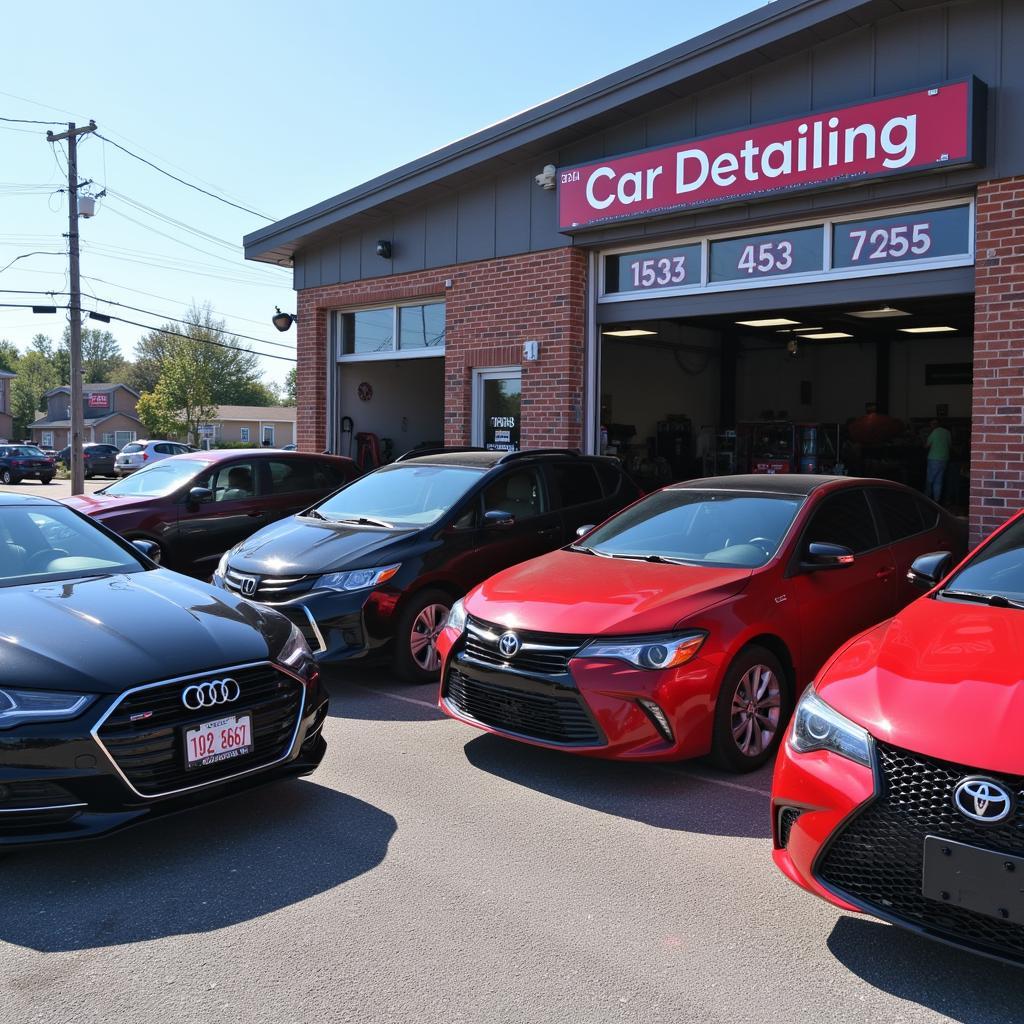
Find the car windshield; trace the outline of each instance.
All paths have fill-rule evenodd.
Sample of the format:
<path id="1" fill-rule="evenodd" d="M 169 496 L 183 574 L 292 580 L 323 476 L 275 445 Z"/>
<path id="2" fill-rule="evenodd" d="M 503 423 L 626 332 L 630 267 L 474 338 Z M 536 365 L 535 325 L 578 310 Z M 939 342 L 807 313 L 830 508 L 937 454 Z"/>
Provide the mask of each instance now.
<path id="1" fill-rule="evenodd" d="M 1014 604 L 1024 602 L 1024 519 L 1017 519 L 982 549 L 958 572 L 946 583 L 942 593 L 952 597 L 959 593 L 1005 598 L 1007 602 Z"/>
<path id="2" fill-rule="evenodd" d="M 4 450 L 4 454 L 11 457 L 29 457 L 42 458 L 46 456 L 38 447 L 26 445 L 19 445 L 17 446 L 7 446 Z"/>
<path id="3" fill-rule="evenodd" d="M 69 509 L 56 504 L 0 507 L 0 587 L 43 581 L 72 579 L 89 576 L 144 571 L 143 564 L 98 528 Z"/>
<path id="4" fill-rule="evenodd" d="M 400 464 L 376 471 L 360 478 L 314 507 L 319 516 L 332 521 L 372 520 L 379 524 L 422 527 L 437 521 L 479 480 L 483 471 L 471 468 L 429 465 Z"/>
<path id="5" fill-rule="evenodd" d="M 612 519 L 591 533 L 573 548 L 613 557 L 675 561 L 696 564 L 755 568 L 765 564 L 777 551 L 802 502 L 801 497 L 769 494 L 669 488 L 655 493 Z"/>
<path id="6" fill-rule="evenodd" d="M 198 473 L 208 468 L 209 464 L 201 460 L 169 458 L 155 463 L 119 480 L 103 489 L 101 493 L 117 497 L 161 497 L 169 494 L 185 484 Z"/>

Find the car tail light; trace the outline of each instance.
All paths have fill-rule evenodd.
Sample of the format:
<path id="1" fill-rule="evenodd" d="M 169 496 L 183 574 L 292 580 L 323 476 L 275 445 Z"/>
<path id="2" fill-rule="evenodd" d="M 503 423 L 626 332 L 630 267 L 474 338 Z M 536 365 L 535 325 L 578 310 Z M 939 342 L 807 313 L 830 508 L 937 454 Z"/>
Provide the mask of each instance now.
<path id="1" fill-rule="evenodd" d="M 148 453 L 144 452 L 143 452 L 141 457 L 142 457 L 143 462 L 144 461 L 148 459 Z"/>

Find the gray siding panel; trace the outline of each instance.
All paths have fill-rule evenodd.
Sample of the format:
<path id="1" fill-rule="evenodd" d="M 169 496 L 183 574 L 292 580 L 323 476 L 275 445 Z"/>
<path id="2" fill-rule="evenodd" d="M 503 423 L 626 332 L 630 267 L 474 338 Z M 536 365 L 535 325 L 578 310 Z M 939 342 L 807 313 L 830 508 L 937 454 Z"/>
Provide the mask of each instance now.
<path id="1" fill-rule="evenodd" d="M 394 220 L 392 241 L 393 245 L 393 269 L 396 274 L 423 270 L 426 265 L 426 213 L 424 209 L 420 209 L 397 215 Z"/>
<path id="2" fill-rule="evenodd" d="M 426 263 L 428 267 L 443 266 L 455 263 L 457 258 L 456 241 L 458 217 L 457 197 L 453 196 L 429 206 L 426 211 Z"/>
<path id="3" fill-rule="evenodd" d="M 530 221 L 522 212 L 529 209 L 531 198 L 530 191 L 537 188 L 528 172 L 518 171 L 499 179 L 495 186 L 495 255 L 500 257 L 530 251 Z"/>
<path id="4" fill-rule="evenodd" d="M 365 278 L 369 278 L 389 275 L 393 273 L 393 259 L 384 259 L 376 254 L 376 247 L 379 240 L 392 240 L 393 228 L 392 223 L 389 219 L 381 222 L 379 226 L 365 229 L 361 232 L 360 241 L 361 276 Z"/>
<path id="5" fill-rule="evenodd" d="M 692 98 L 685 98 L 658 109 L 647 117 L 647 146 L 668 145 L 696 134 L 696 104 Z"/>
<path id="6" fill-rule="evenodd" d="M 754 123 L 786 119 L 810 109 L 811 97 L 811 66 L 810 55 L 806 54 L 790 60 L 776 62 L 753 75 L 751 83 L 751 119 Z"/>
<path id="7" fill-rule="evenodd" d="M 360 238 L 358 234 L 351 234 L 343 237 L 340 244 L 340 281 L 347 281 L 358 280 L 361 275 L 360 244 Z"/>
<path id="8" fill-rule="evenodd" d="M 874 91 L 874 69 L 873 28 L 864 28 L 847 34 L 839 39 L 820 45 L 812 55 L 812 90 L 811 101 L 812 109 L 820 109 L 870 98 Z"/>
<path id="9" fill-rule="evenodd" d="M 900 92 L 918 88 L 923 84 L 938 82 L 948 79 L 947 64 L 947 11 L 941 10 L 919 12 L 915 17 L 915 32 L 908 33 L 903 19 L 888 19 L 879 23 L 876 30 L 875 75 L 875 90 L 880 95 Z"/>
<path id="10" fill-rule="evenodd" d="M 495 187 L 492 181 L 469 190 L 460 191 L 458 198 L 457 250 L 458 262 L 469 262 L 493 258 L 495 254 Z"/>

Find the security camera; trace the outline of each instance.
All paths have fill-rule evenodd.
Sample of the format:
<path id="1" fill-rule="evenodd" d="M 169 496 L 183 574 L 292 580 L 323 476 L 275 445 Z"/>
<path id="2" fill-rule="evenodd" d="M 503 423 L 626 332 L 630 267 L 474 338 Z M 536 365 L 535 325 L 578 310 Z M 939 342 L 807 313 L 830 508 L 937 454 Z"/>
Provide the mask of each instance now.
<path id="1" fill-rule="evenodd" d="M 542 172 L 535 176 L 536 183 L 545 190 L 554 190 L 556 186 L 556 178 L 557 168 L 553 164 L 549 164 L 544 167 Z"/>

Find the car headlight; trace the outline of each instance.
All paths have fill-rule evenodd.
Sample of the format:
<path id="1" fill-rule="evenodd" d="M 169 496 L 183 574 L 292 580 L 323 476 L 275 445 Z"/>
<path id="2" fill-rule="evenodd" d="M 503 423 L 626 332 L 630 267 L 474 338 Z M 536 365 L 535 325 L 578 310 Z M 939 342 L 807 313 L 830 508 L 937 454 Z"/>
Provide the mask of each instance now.
<path id="1" fill-rule="evenodd" d="M 792 749 L 799 753 L 826 750 L 862 764 L 871 768 L 871 744 L 868 732 L 836 711 L 817 695 L 812 688 L 808 688 L 798 704 L 794 716 L 789 742 Z"/>
<path id="2" fill-rule="evenodd" d="M 455 630 L 460 635 L 464 632 L 466 624 L 467 616 L 466 610 L 464 604 L 464 600 L 460 597 L 451 607 L 445 627 Z"/>
<path id="3" fill-rule="evenodd" d="M 375 587 L 395 576 L 400 568 L 400 563 L 384 567 L 377 567 L 325 574 L 317 580 L 316 587 L 341 591 L 356 591 Z"/>
<path id="4" fill-rule="evenodd" d="M 216 577 L 224 578 L 226 574 L 228 566 L 228 558 L 229 552 L 226 551 L 222 556 L 213 575 Z"/>
<path id="5" fill-rule="evenodd" d="M 297 669 L 305 662 L 313 660 L 313 654 L 305 638 L 299 628 L 293 622 L 289 636 L 278 653 L 276 660 L 284 666 L 293 669 Z"/>
<path id="6" fill-rule="evenodd" d="M 0 730 L 38 721 L 49 721 L 73 718 L 94 701 L 94 696 L 75 693 L 4 688 L 0 690 Z"/>
<path id="7" fill-rule="evenodd" d="M 692 631 L 684 634 L 596 640 L 584 647 L 577 656 L 582 657 L 608 658 L 622 660 L 639 668 L 657 670 L 678 667 L 690 661 L 696 655 L 708 635 L 702 631 Z"/>

